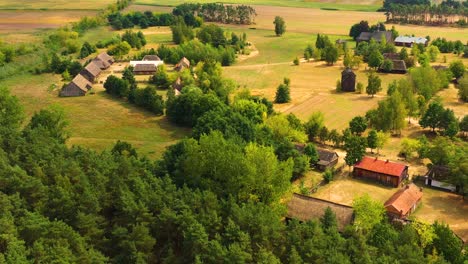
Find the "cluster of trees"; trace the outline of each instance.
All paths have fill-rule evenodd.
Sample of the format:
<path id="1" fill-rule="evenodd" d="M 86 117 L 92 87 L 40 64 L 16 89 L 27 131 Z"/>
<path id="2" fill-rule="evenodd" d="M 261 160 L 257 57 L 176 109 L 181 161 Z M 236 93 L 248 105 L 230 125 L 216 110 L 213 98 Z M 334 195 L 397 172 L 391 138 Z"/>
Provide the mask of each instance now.
<path id="1" fill-rule="evenodd" d="M 51 60 L 48 60 L 47 68 L 44 70 L 47 72 L 52 72 L 58 74 L 62 74 L 73 76 L 77 75 L 83 68 L 83 67 L 80 62 L 79 62 L 68 57 L 62 57 L 56 54 L 57 53 L 52 53 L 50 59 Z"/>
<path id="2" fill-rule="evenodd" d="M 379 43 L 372 39 L 371 38 L 370 42 L 363 41 L 358 44 L 354 52 L 356 56 L 362 56 L 364 62 L 368 62 L 371 68 L 377 68 L 383 63 L 384 59 L 382 53 L 395 53 L 396 49 L 393 43 L 388 43 L 384 40 Z"/>
<path id="3" fill-rule="evenodd" d="M 445 53 L 452 53 L 452 52 L 459 55 L 465 50 L 465 46 L 460 40 L 454 41 L 449 41 L 444 38 L 437 38 L 431 42 L 431 45 L 436 46 L 437 46 L 440 51 L 440 52 Z"/>
<path id="4" fill-rule="evenodd" d="M 462 1 L 447 0 L 443 1 L 439 4 L 431 4 L 431 1 L 426 0 L 418 1 L 411 1 L 389 0 L 384 2 L 384 7 L 386 11 L 387 18 L 387 22 L 395 22 L 415 24 L 441 25 L 444 24 L 457 24 L 461 26 L 466 26 L 468 23 L 468 1 Z"/>
<path id="5" fill-rule="evenodd" d="M 362 32 L 368 32 L 385 31 L 387 30 L 385 24 L 381 22 L 379 22 L 373 25 L 369 25 L 369 22 L 365 20 L 361 20 L 360 22 L 355 24 L 351 26 L 349 34 L 350 37 L 353 37 L 354 41 Z M 398 33 L 394 27 L 393 26 L 391 30 L 392 32 L 392 37 L 395 38 L 398 36 Z"/>
<path id="6" fill-rule="evenodd" d="M 442 103 L 436 100 L 429 104 L 427 109 L 424 114 L 419 121 L 419 123 L 423 128 L 430 127 L 434 133 L 436 128 L 437 128 L 443 131 L 446 136 L 453 137 L 457 135 L 460 129 L 458 120 L 455 116 L 454 111 L 448 108 L 444 109 Z"/>
<path id="7" fill-rule="evenodd" d="M 141 49 L 141 47 L 145 46 L 147 42 L 146 41 L 144 34 L 140 31 L 136 32 L 136 33 L 130 30 L 128 30 L 121 36 L 121 40 L 127 42 L 132 48 Z"/>
<path id="8" fill-rule="evenodd" d="M 287 103 L 291 101 L 290 92 L 290 79 L 288 78 L 284 78 L 283 83 L 278 86 L 275 97 L 275 103 Z"/>
<path id="9" fill-rule="evenodd" d="M 254 8 L 250 6 L 246 5 L 225 5 L 221 3 L 208 3 L 204 4 L 196 3 L 186 3 L 178 6 L 173 9 L 173 14 L 184 18 L 185 22 L 189 25 L 196 26 L 190 22 L 195 21 L 198 17 L 206 21 L 213 22 L 228 24 L 237 24 L 248 25 L 254 23 L 255 17 L 257 14 Z"/>
<path id="10" fill-rule="evenodd" d="M 119 12 L 112 13 L 107 16 L 107 20 L 113 29 L 117 30 L 133 28 L 136 25 L 143 29 L 150 27 L 157 26 L 168 26 L 173 25 L 175 19 L 174 15 L 168 13 L 164 13 L 156 14 L 150 11 L 145 11 L 144 13 L 140 12 L 136 12 L 128 13 L 124 15 Z"/>
<path id="11" fill-rule="evenodd" d="M 85 58 L 92 54 L 96 52 L 96 46 L 92 45 L 89 42 L 85 41 L 80 50 L 79 58 Z"/>
<path id="12" fill-rule="evenodd" d="M 463 102 L 468 102 L 468 75 L 467 73 L 464 77 L 458 80 L 458 84 L 457 86 L 458 90 L 458 94 L 461 100 L 465 101 Z"/>
<path id="13" fill-rule="evenodd" d="M 310 44 L 305 48 L 304 53 L 304 57 L 307 61 L 313 58 L 316 60 L 322 60 L 327 62 L 327 64 L 332 65 L 336 62 L 341 54 L 345 54 L 345 56 L 349 53 L 347 49 L 346 42 L 344 45 L 332 43 L 328 36 L 319 34 L 317 34 L 317 38 L 315 44 L 315 48 Z"/>
<path id="14" fill-rule="evenodd" d="M 123 77 L 119 78 L 111 74 L 106 80 L 104 84 L 104 87 L 107 93 L 108 93 L 119 98 L 127 99 L 131 103 L 143 108 L 157 115 L 161 115 L 164 114 L 164 110 L 165 104 L 162 96 L 158 95 L 155 87 L 149 86 L 143 89 L 138 89 L 133 73 L 133 67 L 126 67 L 123 73 Z"/>

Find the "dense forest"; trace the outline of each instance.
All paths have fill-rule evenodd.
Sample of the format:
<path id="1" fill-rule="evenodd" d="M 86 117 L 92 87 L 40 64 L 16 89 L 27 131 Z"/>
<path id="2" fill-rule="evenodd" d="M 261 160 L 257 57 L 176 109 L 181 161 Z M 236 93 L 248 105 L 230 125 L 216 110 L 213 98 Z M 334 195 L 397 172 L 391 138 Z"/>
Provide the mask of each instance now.
<path id="1" fill-rule="evenodd" d="M 391 22 L 415 24 L 440 25 L 451 24 L 457 24 L 460 26 L 468 26 L 468 1 L 445 0 L 438 4 L 431 5 L 430 0 L 403 1 L 397 0 L 387 0 L 383 2 L 387 17 L 387 22 Z"/>

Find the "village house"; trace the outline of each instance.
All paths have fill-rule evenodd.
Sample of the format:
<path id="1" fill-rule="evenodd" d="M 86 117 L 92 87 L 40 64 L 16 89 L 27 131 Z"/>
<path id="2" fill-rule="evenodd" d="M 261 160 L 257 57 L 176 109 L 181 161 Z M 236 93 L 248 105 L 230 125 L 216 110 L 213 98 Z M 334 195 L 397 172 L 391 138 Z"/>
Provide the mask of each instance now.
<path id="1" fill-rule="evenodd" d="M 459 186 L 456 186 L 452 184 L 448 183 L 448 181 L 450 174 L 450 169 L 446 166 L 437 165 L 433 165 L 430 169 L 425 176 L 425 184 L 428 186 L 453 192 L 459 192 Z"/>
<path id="2" fill-rule="evenodd" d="M 101 69 L 100 68 L 95 62 L 96 61 L 92 61 L 82 70 L 81 70 L 79 74 L 86 78 L 89 82 L 93 83 L 99 75 L 101 73 Z"/>
<path id="3" fill-rule="evenodd" d="M 392 31 L 377 31 L 375 32 L 361 32 L 361 33 L 356 39 L 357 44 L 364 41 L 365 42 L 370 42 L 371 39 L 375 40 L 377 43 L 381 43 L 383 39 L 385 39 L 387 43 L 394 43 L 393 37 L 392 35 Z"/>
<path id="4" fill-rule="evenodd" d="M 328 168 L 332 168 L 333 167 L 338 163 L 338 159 L 339 157 L 337 153 L 336 152 L 325 149 L 317 148 L 319 159 L 316 165 L 318 169 L 324 171 Z"/>
<path id="5" fill-rule="evenodd" d="M 136 75 L 152 75 L 156 73 L 157 69 L 157 67 L 153 64 L 136 64 L 133 69 L 133 73 Z"/>
<path id="6" fill-rule="evenodd" d="M 62 97 L 67 97 L 84 96 L 88 91 L 88 90 L 92 88 L 92 83 L 87 80 L 86 78 L 79 74 L 70 82 L 70 83 L 63 87 L 59 95 Z"/>
<path id="7" fill-rule="evenodd" d="M 114 62 L 114 61 L 113 57 L 112 57 L 105 52 L 101 52 L 93 61 L 101 70 L 104 70 L 110 67 Z"/>
<path id="8" fill-rule="evenodd" d="M 356 74 L 350 68 L 346 68 L 343 72 L 342 70 L 341 87 L 341 91 L 346 92 L 355 92 L 356 82 Z"/>
<path id="9" fill-rule="evenodd" d="M 190 61 L 186 58 L 184 57 L 179 61 L 180 62 L 175 65 L 174 70 L 179 72 L 184 70 L 185 69 L 190 67 Z"/>
<path id="10" fill-rule="evenodd" d="M 420 203 L 423 195 L 422 189 L 414 184 L 410 184 L 403 187 L 394 194 L 386 201 L 384 205 L 388 216 L 392 219 L 407 219 L 411 213 L 415 211 L 417 207 Z"/>
<path id="11" fill-rule="evenodd" d="M 155 68 L 159 67 L 159 66 L 164 64 L 164 61 L 160 60 L 143 60 L 141 61 L 130 61 L 130 66 L 135 67 L 138 65 L 153 65 L 154 67 Z"/>
<path id="12" fill-rule="evenodd" d="M 357 162 L 354 166 L 353 175 L 354 177 L 372 180 L 389 186 L 398 187 L 402 181 L 408 177 L 408 166 L 403 164 L 392 162 L 388 160 L 384 161 L 377 158 L 367 157 L 363 157 L 361 161 Z"/>
<path id="13" fill-rule="evenodd" d="M 395 40 L 394 42 L 396 46 L 412 47 L 415 44 L 422 44 L 425 46 L 427 46 L 429 41 L 428 40 L 427 38 L 421 37 L 402 36 L 398 36 Z"/>
<path id="14" fill-rule="evenodd" d="M 325 210 L 329 207 L 335 213 L 337 221 L 339 231 L 343 231 L 345 227 L 351 224 L 354 218 L 354 212 L 352 207 L 320 199 L 302 195 L 300 194 L 294 193 L 293 196 L 287 205 L 287 219 L 296 219 L 300 221 L 308 221 L 313 219 L 318 220 L 324 215 Z"/>
<path id="15" fill-rule="evenodd" d="M 400 59 L 400 57 L 398 53 L 384 53 L 383 56 L 385 60 L 391 60 L 393 64 L 393 66 L 391 72 L 394 73 L 398 73 L 405 74 L 407 73 L 407 69 L 405 61 Z M 383 71 L 383 69 L 381 65 L 379 68 L 380 71 Z"/>

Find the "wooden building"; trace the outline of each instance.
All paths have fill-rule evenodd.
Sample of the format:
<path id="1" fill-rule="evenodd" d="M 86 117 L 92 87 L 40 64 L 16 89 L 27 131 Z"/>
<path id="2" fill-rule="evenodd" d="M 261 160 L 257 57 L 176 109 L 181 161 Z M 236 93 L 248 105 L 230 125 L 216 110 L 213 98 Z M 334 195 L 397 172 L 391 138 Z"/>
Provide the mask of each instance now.
<path id="1" fill-rule="evenodd" d="M 333 167 L 338 163 L 338 159 L 339 157 L 337 153 L 336 152 L 325 149 L 317 148 L 319 159 L 316 165 L 318 169 L 324 171 L 328 168 L 332 168 Z"/>
<path id="2" fill-rule="evenodd" d="M 392 35 L 392 31 L 377 31 L 375 32 L 361 32 L 361 33 L 356 39 L 357 44 L 364 41 L 365 42 L 370 42 L 371 39 L 375 40 L 378 43 L 382 42 L 383 39 L 385 39 L 387 43 L 394 43 L 394 40 Z"/>
<path id="3" fill-rule="evenodd" d="M 383 56 L 385 60 L 391 60 L 393 64 L 392 70 L 389 72 L 394 73 L 406 74 L 407 73 L 407 69 L 405 61 L 400 59 L 400 57 L 398 53 L 384 53 Z M 379 71 L 384 71 L 384 70 L 381 65 L 379 68 Z"/>
<path id="4" fill-rule="evenodd" d="M 408 177 L 408 165 L 392 162 L 388 160 L 384 161 L 377 158 L 367 157 L 363 157 L 363 159 L 354 165 L 353 176 L 357 178 L 369 179 L 389 186 L 398 187 L 402 181 Z"/>
<path id="5" fill-rule="evenodd" d="M 161 59 L 156 55 L 145 55 L 142 60 L 143 61 L 161 61 Z"/>
<path id="6" fill-rule="evenodd" d="M 356 74 L 350 68 L 346 68 L 343 72 L 342 70 L 341 85 L 341 90 L 344 92 L 355 92 L 356 84 Z"/>
<path id="7" fill-rule="evenodd" d="M 179 62 L 179 63 L 176 64 L 174 68 L 175 71 L 179 71 L 179 72 L 184 70 L 185 69 L 190 67 L 190 62 L 187 58 L 183 57 Z"/>
<path id="8" fill-rule="evenodd" d="M 386 201 L 384 205 L 388 216 L 392 219 L 407 219 L 411 213 L 415 211 L 417 207 L 420 203 L 423 195 L 422 189 L 414 184 L 410 184 L 403 187 L 394 194 Z"/>
<path id="9" fill-rule="evenodd" d="M 93 82 L 94 82 L 101 72 L 101 70 L 99 66 L 97 65 L 95 61 L 91 61 L 79 74 L 86 78 L 88 81 Z"/>
<path id="10" fill-rule="evenodd" d="M 101 70 L 104 70 L 108 68 L 115 62 L 114 58 L 109 55 L 105 52 L 103 52 L 99 54 L 98 55 L 93 61 Z"/>
<path id="11" fill-rule="evenodd" d="M 69 97 L 84 96 L 88 91 L 88 90 L 92 88 L 92 83 L 87 80 L 86 78 L 79 74 L 78 74 L 71 82 L 62 88 L 59 95 L 62 97 Z"/>
<path id="12" fill-rule="evenodd" d="M 452 192 L 459 192 L 460 190 L 459 186 L 456 186 L 452 184 L 448 183 L 448 182 L 450 175 L 450 168 L 446 166 L 437 165 L 433 165 L 430 169 L 425 176 L 425 183 L 427 186 Z"/>
<path id="13" fill-rule="evenodd" d="M 152 75 L 156 73 L 157 69 L 157 67 L 153 64 L 137 64 L 134 66 L 133 73 L 136 75 Z"/>
<path id="14" fill-rule="evenodd" d="M 402 36 L 398 36 L 394 42 L 396 47 L 397 46 L 411 47 L 415 44 L 421 44 L 425 46 L 427 46 L 429 41 L 428 40 L 427 38 L 421 37 Z"/>
<path id="15" fill-rule="evenodd" d="M 183 88 L 183 85 L 182 80 L 179 76 L 174 83 L 173 82 L 172 86 L 174 90 L 179 92 L 179 94 L 180 94 Z"/>
<path id="16" fill-rule="evenodd" d="M 294 193 L 293 196 L 287 205 L 288 212 L 287 214 L 287 218 L 292 219 L 296 219 L 302 221 L 308 221 L 313 219 L 318 220 L 324 215 L 325 210 L 329 207 L 335 213 L 338 225 L 338 230 L 343 231 L 345 227 L 351 224 L 354 218 L 354 212 L 352 207 L 316 198 L 305 196 L 300 194 Z"/>

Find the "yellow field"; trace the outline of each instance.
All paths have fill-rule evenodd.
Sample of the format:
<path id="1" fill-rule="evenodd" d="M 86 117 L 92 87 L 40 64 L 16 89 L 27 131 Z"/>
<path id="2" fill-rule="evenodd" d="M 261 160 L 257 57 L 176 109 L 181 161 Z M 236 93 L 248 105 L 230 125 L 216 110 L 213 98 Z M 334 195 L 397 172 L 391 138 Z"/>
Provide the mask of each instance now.
<path id="1" fill-rule="evenodd" d="M 115 2 L 114 0 L 81 0 L 77 1 L 59 0 L 15 0 L 17 1 L 0 0 L 0 9 L 56 9 L 60 10 L 69 9 L 77 9 L 98 10 L 106 7 L 106 6 Z"/>

